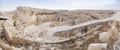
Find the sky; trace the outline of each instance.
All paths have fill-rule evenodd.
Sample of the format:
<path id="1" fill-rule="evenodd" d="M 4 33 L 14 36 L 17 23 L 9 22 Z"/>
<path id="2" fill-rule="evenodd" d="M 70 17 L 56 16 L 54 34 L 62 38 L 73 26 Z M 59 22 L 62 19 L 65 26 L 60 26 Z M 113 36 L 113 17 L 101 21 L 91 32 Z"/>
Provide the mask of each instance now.
<path id="1" fill-rule="evenodd" d="M 71 10 L 80 9 L 120 9 L 120 5 L 119 7 L 120 3 L 120 0 L 0 0 L 0 11 L 10 11 L 14 10 L 19 6 L 24 6 L 38 8 L 45 9 L 43 8 L 48 9 L 67 9 Z"/>

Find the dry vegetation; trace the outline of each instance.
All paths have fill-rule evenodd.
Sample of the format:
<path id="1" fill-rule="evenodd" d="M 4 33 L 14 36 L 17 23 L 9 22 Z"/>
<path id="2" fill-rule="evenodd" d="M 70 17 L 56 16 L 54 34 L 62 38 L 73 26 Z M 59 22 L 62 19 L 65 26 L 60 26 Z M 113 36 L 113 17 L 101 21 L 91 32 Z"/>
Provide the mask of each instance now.
<path id="1" fill-rule="evenodd" d="M 18 7 L 15 11 L 7 12 L 1 12 L 0 15 L 1 16 L 0 19 L 0 50 L 120 50 L 120 42 L 119 38 L 120 30 L 120 11 L 114 10 L 51 10 L 41 9 L 26 7 Z M 6 18 L 4 19 L 2 18 Z M 6 19 L 7 18 L 7 21 Z"/>

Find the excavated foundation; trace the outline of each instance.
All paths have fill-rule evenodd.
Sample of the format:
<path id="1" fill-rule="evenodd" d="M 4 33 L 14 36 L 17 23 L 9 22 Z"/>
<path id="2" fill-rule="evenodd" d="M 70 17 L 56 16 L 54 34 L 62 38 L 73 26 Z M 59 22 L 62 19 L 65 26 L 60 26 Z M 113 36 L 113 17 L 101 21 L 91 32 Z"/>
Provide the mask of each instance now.
<path id="1" fill-rule="evenodd" d="M 5 50 L 120 50 L 119 42 L 120 22 L 120 11 L 114 10 L 51 10 L 41 9 L 26 7 L 18 7 L 15 11 L 7 12 L 1 12 L 0 15 L 1 20 L 0 23 L 0 44 L 0 50 L 2 49 Z"/>

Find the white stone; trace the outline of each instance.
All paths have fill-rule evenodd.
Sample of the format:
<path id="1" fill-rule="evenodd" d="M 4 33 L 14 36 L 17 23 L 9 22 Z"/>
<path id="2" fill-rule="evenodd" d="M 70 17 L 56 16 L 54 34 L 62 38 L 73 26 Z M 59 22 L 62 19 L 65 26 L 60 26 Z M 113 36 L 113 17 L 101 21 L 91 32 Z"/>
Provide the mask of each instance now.
<path id="1" fill-rule="evenodd" d="M 107 45 L 109 44 L 105 43 L 91 43 L 93 44 L 89 44 L 88 49 L 89 50 L 107 50 Z"/>
<path id="2" fill-rule="evenodd" d="M 28 49 L 29 50 L 33 50 L 33 47 L 29 46 Z"/>
<path id="3" fill-rule="evenodd" d="M 1 50 L 2 50 L 1 46 L 0 49 Z"/>
<path id="4" fill-rule="evenodd" d="M 99 34 L 99 40 L 102 42 L 108 42 L 111 35 L 109 32 L 103 32 Z"/>
<path id="5" fill-rule="evenodd" d="M 39 50 L 46 50 L 46 48 L 39 48 Z"/>
<path id="6" fill-rule="evenodd" d="M 51 50 L 57 50 L 57 48 L 56 47 L 52 47 Z"/>

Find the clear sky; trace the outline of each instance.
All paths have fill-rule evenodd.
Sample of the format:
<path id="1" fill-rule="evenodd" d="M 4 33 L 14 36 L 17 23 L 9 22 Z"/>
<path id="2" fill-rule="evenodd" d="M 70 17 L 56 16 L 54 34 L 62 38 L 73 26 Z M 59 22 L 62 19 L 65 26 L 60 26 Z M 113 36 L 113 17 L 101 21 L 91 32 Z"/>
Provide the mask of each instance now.
<path id="1" fill-rule="evenodd" d="M 0 0 L 0 11 L 9 11 L 14 10 L 17 8 L 15 7 L 22 6 L 33 7 L 37 8 L 41 8 L 44 9 L 42 8 L 49 9 L 71 9 L 69 10 L 73 9 L 71 10 L 76 9 L 120 9 L 120 0 Z"/>

